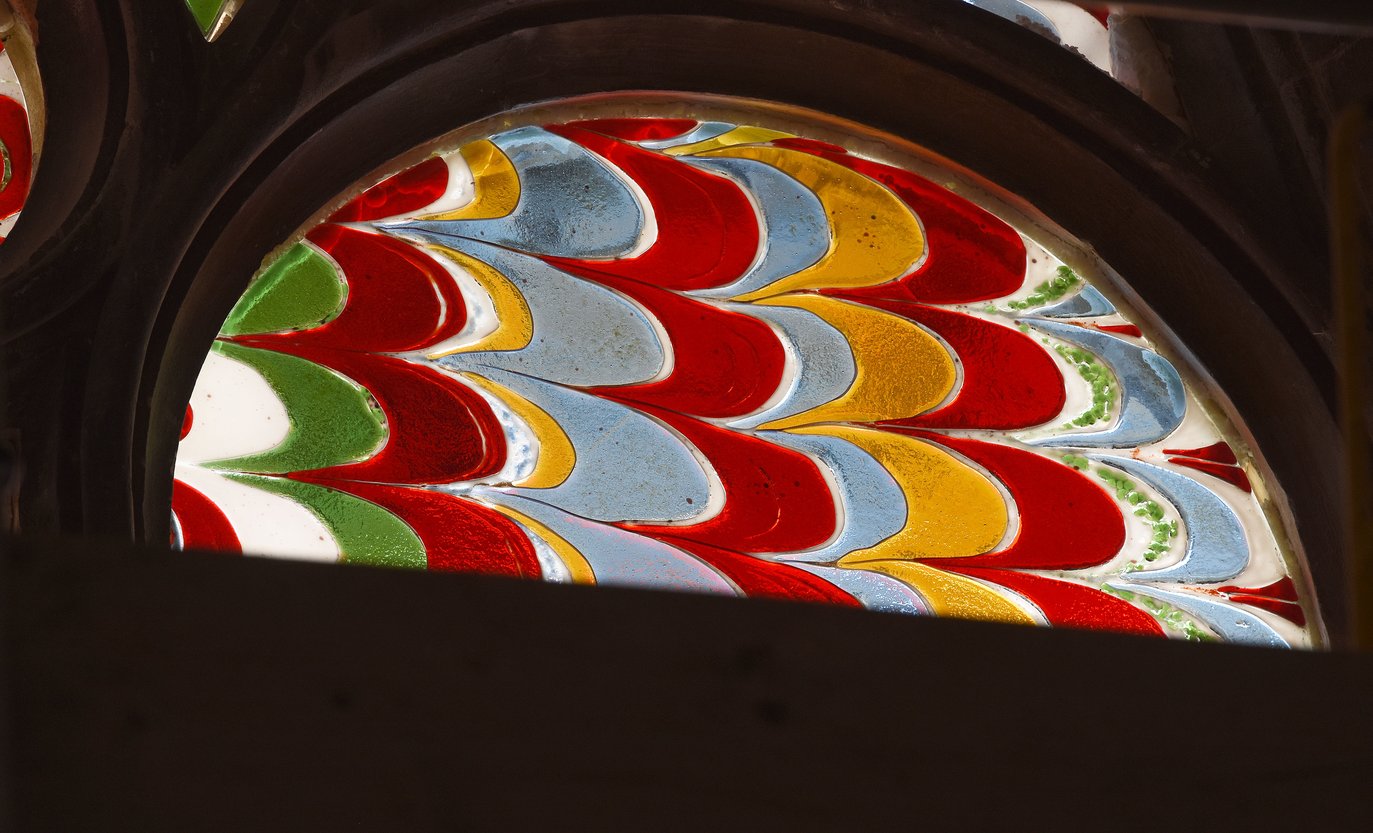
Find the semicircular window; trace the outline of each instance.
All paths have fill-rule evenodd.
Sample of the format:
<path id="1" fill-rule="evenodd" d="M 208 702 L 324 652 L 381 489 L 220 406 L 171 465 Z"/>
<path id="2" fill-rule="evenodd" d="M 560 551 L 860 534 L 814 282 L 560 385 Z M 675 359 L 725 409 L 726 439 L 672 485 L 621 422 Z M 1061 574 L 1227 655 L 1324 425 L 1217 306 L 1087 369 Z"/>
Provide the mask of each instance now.
<path id="1" fill-rule="evenodd" d="M 1251 455 L 1187 368 L 1167 357 L 1098 265 L 919 150 L 849 124 L 755 101 L 642 95 L 561 102 L 467 127 L 363 183 L 267 260 L 225 322 L 195 386 L 177 459 L 174 510 L 180 545 L 300 558 L 830 603 L 884 611 L 1104 629 L 1191 639 L 1309 647 L 1319 634 Z"/>
<path id="2" fill-rule="evenodd" d="M 37 89 L 37 70 L 32 58 L 32 44 L 27 31 L 16 20 L 0 43 L 0 244 L 10 235 L 28 198 L 35 162 L 35 147 L 37 143 L 30 120 L 30 97 L 37 98 L 41 107 L 41 91 Z"/>

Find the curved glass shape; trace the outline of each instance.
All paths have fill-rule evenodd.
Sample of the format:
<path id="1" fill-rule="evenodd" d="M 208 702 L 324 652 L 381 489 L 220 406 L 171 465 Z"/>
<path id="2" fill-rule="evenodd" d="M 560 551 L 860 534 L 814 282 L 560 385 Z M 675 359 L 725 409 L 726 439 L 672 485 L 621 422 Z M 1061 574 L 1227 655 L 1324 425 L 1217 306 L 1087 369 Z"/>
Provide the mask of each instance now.
<path id="1" fill-rule="evenodd" d="M 964 0 L 966 2 L 1037 32 L 1076 52 L 1107 73 L 1115 74 L 1113 70 L 1108 16 L 1104 6 L 1099 11 L 1090 11 L 1063 0 Z"/>
<path id="2" fill-rule="evenodd" d="M 188 11 L 207 42 L 213 42 L 218 38 L 232 21 L 243 0 L 185 0 Z"/>
<path id="3" fill-rule="evenodd" d="M 1318 638 L 1300 570 L 1287 558 L 1259 469 L 1194 372 L 1163 347 L 1106 269 L 943 161 L 856 125 L 759 102 L 643 93 L 575 100 L 519 110 L 467 127 L 377 174 L 270 257 L 226 320 L 199 376 L 179 446 L 174 507 L 179 545 L 301 558 L 832 603 L 878 610 L 1279 646 L 1310 646 Z"/>
<path id="4" fill-rule="evenodd" d="M 15 48 L 26 54 L 31 51 L 31 46 L 17 21 L 12 21 L 12 27 L 0 43 L 0 243 L 10 234 L 28 197 L 36 160 L 36 138 L 30 120 L 30 101 L 37 83 L 32 61 L 15 55 Z"/>

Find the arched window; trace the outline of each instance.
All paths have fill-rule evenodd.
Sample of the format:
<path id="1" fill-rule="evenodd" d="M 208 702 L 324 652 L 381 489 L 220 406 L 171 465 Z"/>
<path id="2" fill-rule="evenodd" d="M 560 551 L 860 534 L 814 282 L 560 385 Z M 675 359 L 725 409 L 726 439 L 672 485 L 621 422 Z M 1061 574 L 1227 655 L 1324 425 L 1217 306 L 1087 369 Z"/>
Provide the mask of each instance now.
<path id="1" fill-rule="evenodd" d="M 21 21 L 12 17 L 7 21 L 0 21 L 0 26 L 7 26 L 0 37 L 0 167 L 0 243 L 10 234 L 28 197 L 37 156 L 36 149 L 41 143 L 41 135 L 36 135 L 30 108 L 34 102 L 41 113 L 42 94 L 32 56 L 33 47 L 28 29 Z"/>
<path id="2" fill-rule="evenodd" d="M 17 14 L 0 60 L 5 206 L 0 295 L 10 393 L 3 440 L 24 470 L 4 515 L 18 529 L 105 534 L 193 548 L 827 602 L 885 610 L 1302 647 L 1325 645 L 1327 621 L 1344 622 L 1337 437 L 1311 242 L 1311 189 L 1273 174 L 1311 161 L 1240 146 L 1281 194 L 1261 203 L 1207 137 L 1238 113 L 1198 109 L 1209 52 L 1182 54 L 1178 100 L 1163 52 L 1128 14 L 1038 0 L 864 4 L 750 2 L 707 13 L 689 2 L 633 14 L 547 0 L 501 4 L 189 2 L 153 23 L 104 6 L 86 15 Z M 27 191 L 40 138 L 49 157 L 41 187 Z M 1244 135 L 1273 114 L 1256 109 Z"/>
<path id="3" fill-rule="evenodd" d="M 1342 649 L 1373 644 L 1366 565 L 1368 387 L 1360 382 L 1359 224 L 1373 221 L 1357 135 L 1373 95 L 1373 41 L 1342 25 L 1373 27 L 1369 4 L 1352 0 L 1073 0 L 0 0 L 0 752 L 0 828 L 72 830 L 481 829 L 1142 829 L 1159 826 L 1164 810 L 1125 801 L 1173 776 L 1165 818 L 1205 829 L 1337 829 L 1368 813 L 1358 776 L 1370 744 L 1368 659 Z M 1172 18 L 1180 10 L 1234 11 L 1330 27 L 1320 34 Z"/>
<path id="4" fill-rule="evenodd" d="M 921 148 L 824 114 L 750 100 L 663 92 L 574 98 L 497 114 L 405 155 L 328 205 L 269 257 L 223 324 L 191 397 L 178 454 L 175 529 L 181 544 L 291 557 L 834 603 L 886 611 L 1083 627 L 1277 646 L 1316 642 L 1298 591 L 1306 582 L 1242 424 L 1224 413 L 1212 384 L 1131 293 L 1128 271 L 1120 273 L 1000 191 Z"/>

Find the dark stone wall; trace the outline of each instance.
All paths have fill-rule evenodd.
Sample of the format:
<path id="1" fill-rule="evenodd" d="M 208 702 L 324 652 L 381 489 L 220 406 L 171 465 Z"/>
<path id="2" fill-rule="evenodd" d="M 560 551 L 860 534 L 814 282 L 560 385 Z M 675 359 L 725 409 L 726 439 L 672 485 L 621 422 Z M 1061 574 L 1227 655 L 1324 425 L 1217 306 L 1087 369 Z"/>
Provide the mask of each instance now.
<path id="1" fill-rule="evenodd" d="M 1205 162 L 1230 189 L 1256 234 L 1279 241 L 1274 251 L 1283 259 L 1282 291 L 1328 350 L 1331 328 L 1327 148 L 1331 126 L 1344 108 L 1373 98 L 1373 38 L 1221 26 L 1196 22 L 1153 20 L 1150 26 L 1169 57 L 1192 139 Z M 1373 163 L 1363 166 L 1366 226 L 1373 230 Z M 1365 157 L 1373 161 L 1373 133 L 1365 141 Z"/>
<path id="2" fill-rule="evenodd" d="M 1373 661 L 1355 654 L 1279 651 L 868 613 L 830 607 L 463 576 L 46 542 L 0 542 L 0 647 L 7 679 L 0 696 L 0 829 L 23 831 L 461 831 L 465 833 L 659 831 L 1113 831 L 1364 830 L 1373 801 L 1366 784 L 1373 773 Z"/>

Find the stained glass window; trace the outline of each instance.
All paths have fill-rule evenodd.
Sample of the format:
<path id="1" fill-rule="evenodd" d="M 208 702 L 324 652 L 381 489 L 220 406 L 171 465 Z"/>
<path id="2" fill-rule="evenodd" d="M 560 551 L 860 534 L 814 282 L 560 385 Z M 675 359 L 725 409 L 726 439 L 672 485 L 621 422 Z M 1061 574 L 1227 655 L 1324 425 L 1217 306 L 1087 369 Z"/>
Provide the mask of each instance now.
<path id="1" fill-rule="evenodd" d="M 970 4 L 1017 23 L 1052 39 L 1077 52 L 1103 71 L 1112 72 L 1109 12 L 1104 5 L 1090 10 L 1063 0 L 964 0 Z"/>
<path id="2" fill-rule="evenodd" d="M 881 611 L 1123 631 L 1165 637 L 1307 647 L 1320 638 L 1260 464 L 1198 368 L 1181 359 L 1120 279 L 1083 249 L 952 164 L 890 136 L 812 112 L 737 99 L 640 94 L 597 97 L 521 109 L 463 128 L 371 176 L 269 256 L 221 327 L 186 410 L 174 487 L 174 538 L 179 545 L 276 556 L 838 604 Z"/>
<path id="3" fill-rule="evenodd" d="M 1145 18 L 1110 10 L 1109 5 L 1082 5 L 1064 0 L 963 0 L 968 4 L 1016 23 L 1076 53 L 1138 95 L 1158 110 L 1179 123 L 1186 121 L 1175 91 L 1170 63 L 1154 38 Z"/>
<path id="4" fill-rule="evenodd" d="M 8 35 L 0 44 L 0 243 L 9 236 L 28 197 L 34 166 L 34 137 L 31 132 L 29 113 L 29 98 L 25 93 L 25 83 L 36 84 L 36 73 L 31 62 L 21 57 L 17 59 L 27 72 L 21 81 L 21 68 L 17 65 L 12 42 L 18 41 L 18 48 L 27 51 L 29 46 L 26 35 L 16 20 Z"/>
<path id="5" fill-rule="evenodd" d="M 232 21 L 234 15 L 244 0 L 185 0 L 186 6 L 198 28 L 207 41 L 214 41 Z"/>

